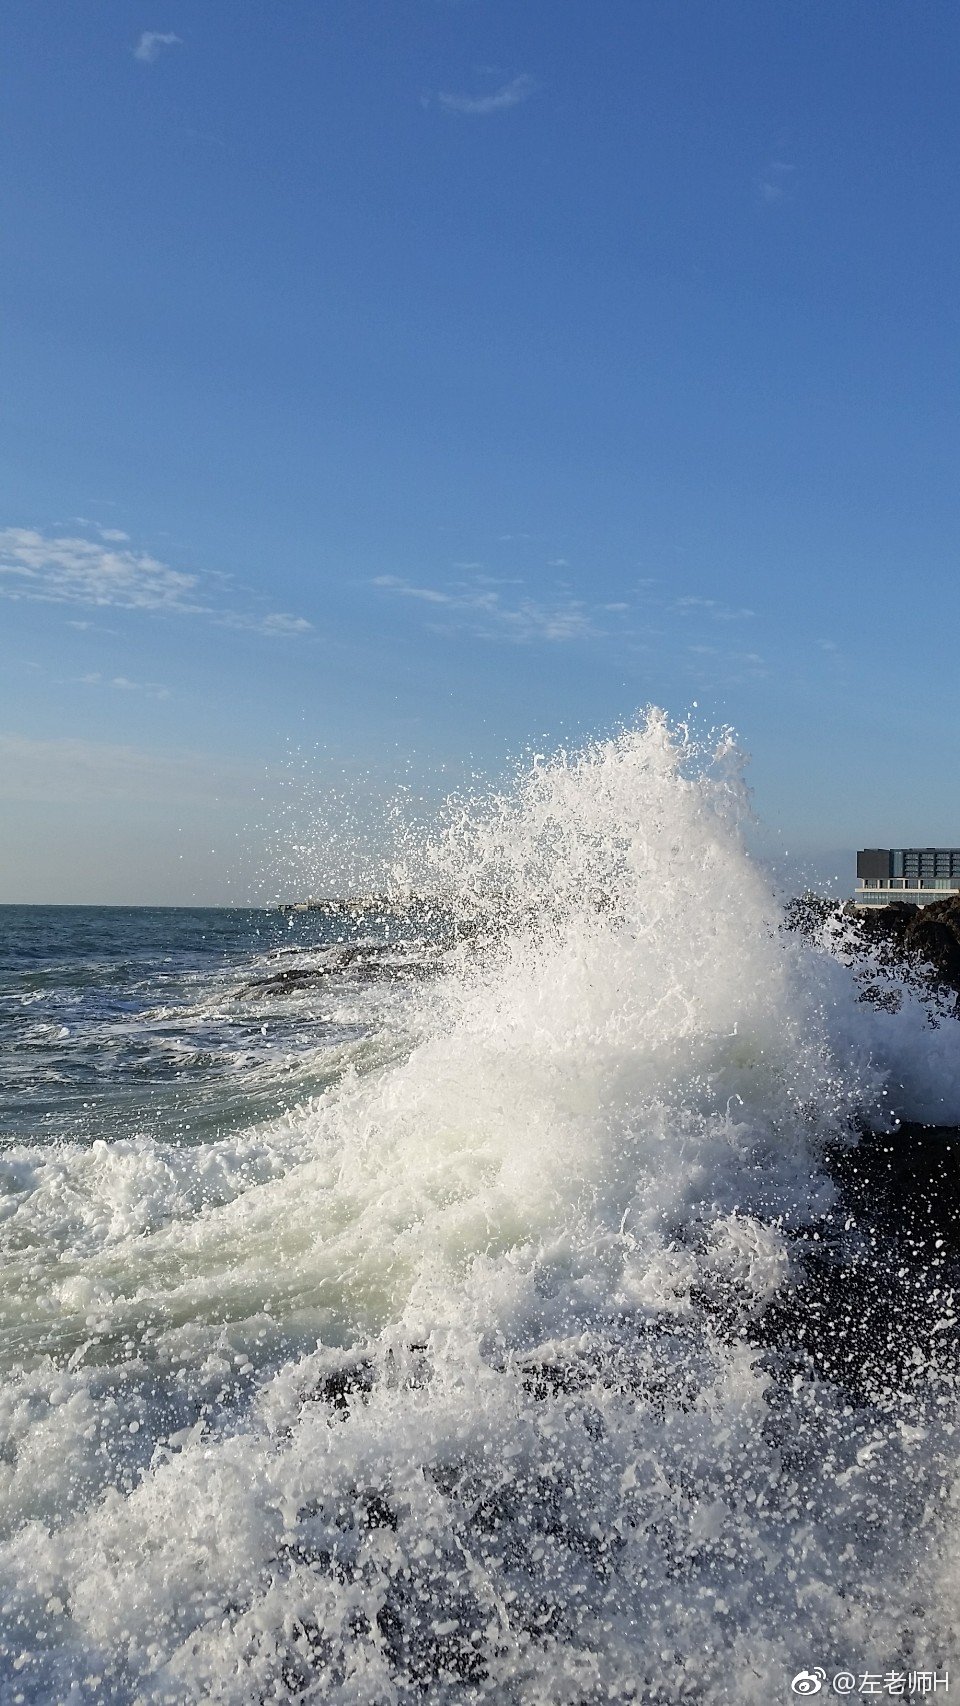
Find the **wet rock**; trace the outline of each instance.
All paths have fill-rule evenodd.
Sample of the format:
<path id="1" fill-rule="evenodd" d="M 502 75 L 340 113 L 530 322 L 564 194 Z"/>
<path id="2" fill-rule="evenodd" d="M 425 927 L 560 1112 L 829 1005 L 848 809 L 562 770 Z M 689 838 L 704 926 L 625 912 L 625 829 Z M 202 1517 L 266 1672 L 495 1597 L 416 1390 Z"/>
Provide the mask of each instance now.
<path id="1" fill-rule="evenodd" d="M 335 1411 L 347 1414 L 355 1402 L 364 1402 L 372 1390 L 375 1382 L 375 1372 L 373 1362 L 367 1358 L 359 1358 L 345 1363 L 325 1374 L 316 1388 L 307 1395 L 307 1402 L 322 1403 Z"/>
<path id="2" fill-rule="evenodd" d="M 785 1380 L 803 1368 L 840 1387 L 859 1405 L 929 1385 L 932 1369 L 948 1381 L 960 1378 L 960 1335 L 957 1316 L 960 1284 L 960 1130 L 904 1123 L 893 1133 L 863 1132 L 858 1145 L 829 1151 L 825 1161 L 841 1193 L 832 1228 L 808 1229 L 798 1237 L 794 1279 L 770 1305 L 752 1332 L 755 1342 L 778 1352 L 777 1376 Z"/>
<path id="3" fill-rule="evenodd" d="M 960 994 L 960 896 L 950 896 L 921 907 L 898 903 L 870 910 L 860 909 L 855 916 L 860 934 L 866 942 L 882 944 L 889 952 L 898 953 L 908 962 L 920 963 L 929 968 L 934 980 Z"/>
<path id="4" fill-rule="evenodd" d="M 830 1172 L 841 1188 L 844 1200 L 859 1222 L 867 1222 L 894 1240 L 902 1253 L 927 1258 L 938 1249 L 951 1256 L 960 1256 L 960 1129 L 902 1122 L 893 1133 L 864 1132 L 856 1146 L 832 1150 L 826 1157 Z"/>
<path id="5" fill-rule="evenodd" d="M 362 953 L 358 948 L 347 948 L 323 964 L 291 967 L 251 981 L 238 991 L 235 1000 L 250 1000 L 272 995 L 282 995 L 309 990 L 332 976 L 348 970 L 351 979 L 362 982 L 407 980 L 427 977 L 435 971 L 435 964 L 414 960 L 404 961 L 386 960 L 369 951 Z"/>
<path id="6" fill-rule="evenodd" d="M 357 948 L 349 947 L 341 950 L 318 964 L 289 967 L 261 978 L 252 980 L 241 988 L 236 995 L 236 1000 L 247 1000 L 271 993 L 287 994 L 310 988 L 352 965 L 358 954 Z"/>
<path id="7" fill-rule="evenodd" d="M 858 946 L 870 953 L 882 971 L 902 975 L 907 982 L 954 992 L 960 1006 L 960 895 L 950 894 L 921 907 L 895 900 L 883 907 L 863 908 L 848 902 L 840 909 L 847 931 L 847 945 L 855 955 Z M 813 893 L 792 900 L 785 909 L 786 927 L 814 937 L 838 912 L 837 904 Z M 881 1005 L 890 1005 L 889 993 L 867 987 L 863 995 Z"/>

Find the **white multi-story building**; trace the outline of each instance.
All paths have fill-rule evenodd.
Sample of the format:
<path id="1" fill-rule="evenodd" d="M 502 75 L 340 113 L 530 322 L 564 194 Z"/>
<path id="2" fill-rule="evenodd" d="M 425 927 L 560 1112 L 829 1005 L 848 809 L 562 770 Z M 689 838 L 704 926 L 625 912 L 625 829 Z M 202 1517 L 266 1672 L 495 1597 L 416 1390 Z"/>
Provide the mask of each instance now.
<path id="1" fill-rule="evenodd" d="M 882 906 L 897 902 L 918 905 L 924 905 L 960 892 L 960 848 L 929 847 L 928 848 L 864 849 L 857 852 L 857 886 L 854 898 L 855 904 L 863 906 Z"/>

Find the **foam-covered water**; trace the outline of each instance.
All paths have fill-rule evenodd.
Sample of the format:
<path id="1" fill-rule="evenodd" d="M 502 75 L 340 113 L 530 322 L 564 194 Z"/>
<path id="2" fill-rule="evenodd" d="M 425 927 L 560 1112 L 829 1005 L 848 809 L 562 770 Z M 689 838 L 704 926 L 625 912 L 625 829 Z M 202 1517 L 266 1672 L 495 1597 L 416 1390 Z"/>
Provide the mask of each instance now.
<path id="1" fill-rule="evenodd" d="M 960 1029 L 931 1019 L 909 989 L 895 1013 L 864 1004 L 842 952 L 783 930 L 779 904 L 743 845 L 744 789 L 731 743 L 707 755 L 654 715 L 639 730 L 575 755 L 537 761 L 504 796 L 452 804 L 431 846 L 413 850 L 397 881 L 427 883 L 471 928 L 459 944 L 391 945 L 398 963 L 432 975 L 350 982 L 347 963 L 323 980 L 325 1002 L 368 1000 L 349 1039 L 306 1039 L 280 1113 L 184 1135 L 143 1115 L 66 1141 L 22 1129 L 2 1157 L 4 1389 L 0 1405 L 0 1604 L 4 1701 L 437 1703 L 769 1702 L 806 1666 L 876 1673 L 948 1666 L 956 1644 L 956 1404 L 949 1263 L 934 1244 L 896 1292 L 904 1254 L 845 1209 L 824 1158 L 856 1142 L 858 1121 L 889 1129 L 899 1117 L 960 1124 Z M 887 1320 L 891 1348 L 852 1374 L 841 1353 L 863 1307 L 865 1274 L 881 1296 L 910 1296 Z M 281 1014 L 297 993 L 246 968 L 244 987 Z M 857 1275 L 827 1320 L 811 1274 Z M 215 1010 L 211 973 L 194 1002 Z"/>

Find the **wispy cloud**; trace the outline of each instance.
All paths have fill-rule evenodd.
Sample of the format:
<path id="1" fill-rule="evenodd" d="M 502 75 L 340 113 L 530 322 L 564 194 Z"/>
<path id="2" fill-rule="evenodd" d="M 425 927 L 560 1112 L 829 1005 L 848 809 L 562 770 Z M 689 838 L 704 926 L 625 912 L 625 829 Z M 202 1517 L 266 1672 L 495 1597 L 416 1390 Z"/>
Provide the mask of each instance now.
<path id="1" fill-rule="evenodd" d="M 165 48 L 182 44 L 182 38 L 172 32 L 143 31 L 132 51 L 135 58 L 144 63 L 153 63 Z"/>
<path id="2" fill-rule="evenodd" d="M 463 116 L 486 116 L 514 108 L 529 98 L 536 88 L 536 81 L 530 76 L 522 73 L 490 93 L 477 95 L 443 92 L 437 96 L 438 105 L 445 111 Z"/>
<path id="3" fill-rule="evenodd" d="M 593 640 L 630 642 L 656 639 L 661 651 L 673 641 L 679 651 L 702 658 L 719 657 L 724 645 L 715 631 L 752 620 L 756 613 L 748 607 L 727 605 L 718 599 L 695 594 L 666 597 L 651 589 L 657 584 L 649 578 L 624 589 L 622 596 L 591 599 L 578 596 L 578 587 L 554 576 L 552 588 L 528 593 L 523 580 L 496 578 L 478 571 L 438 583 L 418 583 L 393 574 L 377 575 L 372 584 L 385 594 L 420 603 L 432 630 L 523 644 Z M 757 654 L 740 651 L 728 654 L 739 670 L 765 667 Z M 651 617 L 659 621 L 659 627 L 650 627 Z M 454 569 L 472 568 L 464 564 L 453 564 Z"/>
<path id="4" fill-rule="evenodd" d="M 744 607 L 736 608 L 726 606 L 714 599 L 697 596 L 682 596 L 674 601 L 669 608 L 670 613 L 681 615 L 701 615 L 716 621 L 730 622 L 751 619 L 756 614 L 752 609 Z"/>
<path id="5" fill-rule="evenodd" d="M 99 531 L 96 541 L 76 535 L 46 534 L 36 529 L 0 528 L 0 598 L 73 606 L 120 609 L 152 614 L 201 617 L 220 625 L 275 636 L 303 635 L 312 629 L 308 619 L 284 612 L 235 609 L 227 602 L 233 590 L 228 577 L 190 573 L 172 568 L 153 555 L 134 549 L 119 530 Z"/>
<path id="6" fill-rule="evenodd" d="M 34 529 L 9 528 L 0 530 L 0 596 L 48 602 L 194 613 L 206 608 L 199 594 L 199 577 L 174 570 L 152 556 L 99 541 L 67 536 L 47 536 Z"/>
<path id="7" fill-rule="evenodd" d="M 767 163 L 760 175 L 758 182 L 758 190 L 761 201 L 769 204 L 783 200 L 790 190 L 792 177 L 796 170 L 795 164 L 775 158 Z"/>
<path id="8" fill-rule="evenodd" d="M 241 630 L 279 636 L 290 636 L 304 634 L 311 631 L 313 626 L 307 619 L 284 612 L 273 612 L 263 615 L 247 614 L 230 611 L 216 618 L 219 625 Z"/>
<path id="9" fill-rule="evenodd" d="M 376 587 L 430 603 L 449 605 L 457 601 L 453 595 L 440 589 L 415 586 L 397 576 L 383 575 L 374 578 L 373 583 Z"/>
<path id="10" fill-rule="evenodd" d="M 107 542 L 114 543 L 125 543 L 129 541 L 130 535 L 121 529 L 105 527 L 97 521 L 82 515 L 78 515 L 71 518 L 71 524 L 87 531 L 97 533 L 100 538 Z"/>
<path id="11" fill-rule="evenodd" d="M 728 650 L 707 645 L 693 645 L 685 648 L 692 659 L 687 674 L 699 691 L 714 691 L 753 683 L 771 678 L 771 670 L 764 658 L 755 651 Z"/>
<path id="12" fill-rule="evenodd" d="M 166 700 L 171 697 L 170 689 L 162 684 L 153 682 L 139 682 L 123 675 L 105 676 L 99 671 L 92 671 L 75 678 L 78 684 L 88 686 L 103 686 L 126 692 L 144 693 L 147 697 L 159 700 Z"/>
<path id="13" fill-rule="evenodd" d="M 499 639 L 521 644 L 537 642 L 562 642 L 587 638 L 598 632 L 589 610 L 582 601 L 570 598 L 546 603 L 524 596 L 511 603 L 483 577 L 477 583 L 457 583 L 448 588 L 415 585 L 399 577 L 386 575 L 377 577 L 372 584 L 389 593 L 416 600 L 433 607 L 447 618 L 446 626 L 469 631 L 478 637 Z"/>

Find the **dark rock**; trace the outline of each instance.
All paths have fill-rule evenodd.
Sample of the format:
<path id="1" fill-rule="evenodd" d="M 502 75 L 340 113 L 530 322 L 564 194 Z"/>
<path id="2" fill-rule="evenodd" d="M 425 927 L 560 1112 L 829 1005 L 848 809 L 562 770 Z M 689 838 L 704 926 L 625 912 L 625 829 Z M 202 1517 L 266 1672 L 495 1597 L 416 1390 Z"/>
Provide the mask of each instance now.
<path id="1" fill-rule="evenodd" d="M 816 938 L 829 920 L 841 913 L 847 930 L 840 952 L 855 962 L 860 952 L 870 959 L 872 968 L 897 983 L 933 997 L 938 1015 L 949 1014 L 949 994 L 955 996 L 954 1011 L 960 1017 L 960 895 L 948 894 L 921 907 L 896 900 L 883 907 L 856 907 L 852 901 L 841 906 L 813 893 L 790 900 L 785 909 L 785 928 Z M 898 990 L 867 980 L 867 971 L 860 998 L 895 1011 L 901 999 Z"/>
<path id="2" fill-rule="evenodd" d="M 307 1401 L 323 1403 L 330 1408 L 343 1414 L 348 1413 L 354 1402 L 364 1402 L 373 1388 L 375 1377 L 373 1362 L 367 1358 L 359 1358 L 342 1365 L 326 1374 L 315 1389 L 307 1395 Z"/>
<path id="3" fill-rule="evenodd" d="M 960 1375 L 960 1350 L 956 1306 L 960 1274 L 960 1130 L 904 1123 L 893 1133 L 864 1132 L 855 1147 L 839 1147 L 827 1153 L 826 1163 L 840 1191 L 841 1212 L 832 1218 L 844 1231 L 839 1245 L 830 1241 L 830 1227 L 799 1234 L 796 1278 L 767 1309 L 753 1331 L 754 1341 L 777 1352 L 780 1377 L 791 1374 L 791 1357 L 843 1389 L 856 1404 L 875 1401 L 878 1394 L 898 1394 L 928 1385 L 932 1367 L 951 1380 Z"/>
<path id="4" fill-rule="evenodd" d="M 412 960 L 401 963 L 379 959 L 373 951 L 349 947 L 339 951 L 337 955 L 320 965 L 291 967 L 252 981 L 238 990 L 235 1000 L 248 1000 L 270 995 L 294 993 L 311 988 L 332 976 L 348 970 L 352 979 L 363 982 L 378 980 L 396 981 L 402 979 L 425 978 L 435 971 L 435 965 Z"/>
<path id="5" fill-rule="evenodd" d="M 927 1254 L 938 1248 L 953 1256 L 960 1256 L 960 1131 L 955 1127 L 940 1127 L 903 1122 L 893 1134 L 864 1133 L 856 1146 L 832 1150 L 827 1157 L 828 1166 L 854 1216 L 893 1237 L 901 1248 Z"/>
<path id="6" fill-rule="evenodd" d="M 241 1000 L 254 998 L 266 993 L 287 993 L 309 988 L 351 965 L 357 958 L 359 951 L 354 945 L 341 948 L 318 965 L 288 967 L 264 977 L 253 980 L 238 991 L 236 999 Z"/>
<path id="7" fill-rule="evenodd" d="M 857 910 L 853 914 L 859 934 L 866 944 L 877 945 L 915 968 L 926 967 L 933 982 L 946 986 L 960 994 L 960 897 L 952 895 L 922 907 L 896 902 L 884 907 Z"/>

